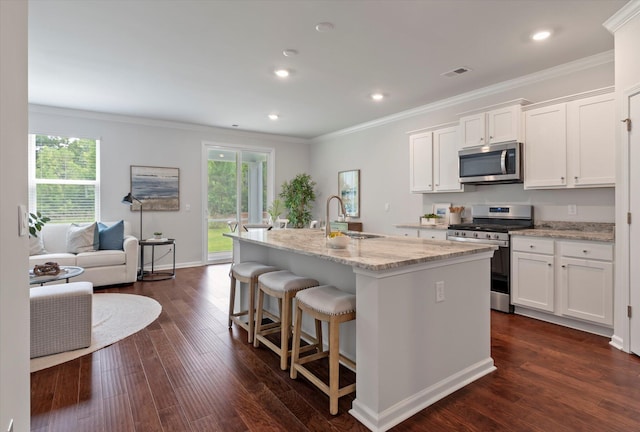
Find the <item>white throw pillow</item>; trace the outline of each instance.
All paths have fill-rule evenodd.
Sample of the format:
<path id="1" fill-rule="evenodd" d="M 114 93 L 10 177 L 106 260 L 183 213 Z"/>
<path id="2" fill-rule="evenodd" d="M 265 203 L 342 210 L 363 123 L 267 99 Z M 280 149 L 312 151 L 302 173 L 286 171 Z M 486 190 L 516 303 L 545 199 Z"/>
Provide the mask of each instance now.
<path id="1" fill-rule="evenodd" d="M 98 232 L 97 223 L 96 222 L 85 226 L 80 226 L 76 224 L 71 224 L 68 229 L 67 234 L 67 252 L 71 253 L 90 252 L 98 249 L 97 239 L 98 237 Z"/>
<path id="2" fill-rule="evenodd" d="M 42 238 L 40 233 L 40 237 L 36 237 L 30 236 L 29 241 L 30 251 L 30 255 L 38 255 L 45 254 L 49 253 L 45 250 Z"/>

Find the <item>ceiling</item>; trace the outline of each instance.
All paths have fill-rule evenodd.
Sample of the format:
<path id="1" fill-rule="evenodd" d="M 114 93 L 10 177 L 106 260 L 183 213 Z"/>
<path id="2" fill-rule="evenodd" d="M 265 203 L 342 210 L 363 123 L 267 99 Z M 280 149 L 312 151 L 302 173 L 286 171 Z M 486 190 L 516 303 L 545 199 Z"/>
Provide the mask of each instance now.
<path id="1" fill-rule="evenodd" d="M 135 116 L 305 138 L 316 137 L 456 95 L 613 49 L 613 36 L 601 25 L 628 1 L 624 0 L 296 0 L 285 1 L 265 0 L 127 0 L 29 0 L 29 103 Z M 536 43 L 528 37 L 540 27 L 553 30 L 551 39 Z M 441 75 L 462 66 L 473 70 L 450 79 Z M 272 72 L 280 66 L 292 70 L 288 79 L 280 79 Z M 333 23 L 333 30 L 319 33 L 314 27 L 321 22 Z M 369 98 L 371 92 L 381 92 L 388 97 L 376 103 Z M 282 51 L 293 48 L 299 54 L 287 57 Z M 276 122 L 267 118 L 271 112 L 281 116 Z"/>

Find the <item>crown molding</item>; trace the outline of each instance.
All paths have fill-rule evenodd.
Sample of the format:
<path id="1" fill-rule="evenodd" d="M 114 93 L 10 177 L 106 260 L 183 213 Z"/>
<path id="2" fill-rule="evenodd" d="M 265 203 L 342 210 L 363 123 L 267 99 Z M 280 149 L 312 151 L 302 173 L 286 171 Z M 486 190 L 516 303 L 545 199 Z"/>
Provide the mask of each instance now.
<path id="1" fill-rule="evenodd" d="M 327 134 L 313 138 L 310 142 L 318 142 L 350 134 L 402 120 L 447 108 L 495 94 L 529 85 L 606 64 L 614 62 L 614 53 L 612 49 L 601 53 L 520 77 L 478 89 L 432 103 L 367 122 Z"/>
<path id="2" fill-rule="evenodd" d="M 94 120 L 116 122 L 153 127 L 159 127 L 212 134 L 238 138 L 253 139 L 257 139 L 268 142 L 304 144 L 309 144 L 310 140 L 303 138 L 298 138 L 287 136 L 221 128 L 210 126 L 172 121 L 130 116 L 124 115 L 51 106 L 34 104 L 29 104 L 29 113 L 33 113 L 53 115 Z"/>
<path id="3" fill-rule="evenodd" d="M 640 0 L 632 0 L 624 6 L 611 17 L 602 24 L 607 30 L 613 34 L 628 22 L 640 14 Z"/>

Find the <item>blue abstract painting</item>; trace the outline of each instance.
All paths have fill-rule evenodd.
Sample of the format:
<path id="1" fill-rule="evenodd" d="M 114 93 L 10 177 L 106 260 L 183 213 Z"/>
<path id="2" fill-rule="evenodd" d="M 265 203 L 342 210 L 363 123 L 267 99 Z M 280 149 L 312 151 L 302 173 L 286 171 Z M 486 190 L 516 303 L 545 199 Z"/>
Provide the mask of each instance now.
<path id="1" fill-rule="evenodd" d="M 132 195 L 142 202 L 143 210 L 175 211 L 179 210 L 179 169 L 167 167 L 131 166 L 131 191 Z M 134 211 L 139 209 L 139 203 L 137 206 L 133 205 L 131 207 Z"/>

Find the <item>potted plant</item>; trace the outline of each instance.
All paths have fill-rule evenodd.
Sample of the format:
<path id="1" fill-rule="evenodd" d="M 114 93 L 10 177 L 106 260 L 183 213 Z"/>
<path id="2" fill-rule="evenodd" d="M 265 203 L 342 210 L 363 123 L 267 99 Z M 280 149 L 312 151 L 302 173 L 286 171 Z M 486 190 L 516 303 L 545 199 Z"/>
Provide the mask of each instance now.
<path id="1" fill-rule="evenodd" d="M 284 209 L 282 201 L 279 199 L 274 199 L 272 202 L 271 206 L 267 209 L 267 211 L 271 217 L 272 221 L 272 223 L 276 223 L 277 218 L 278 220 L 281 214 Z"/>
<path id="2" fill-rule="evenodd" d="M 288 210 L 288 218 L 292 227 L 297 228 L 302 228 L 310 223 L 312 204 L 316 197 L 314 190 L 315 183 L 308 174 L 299 174 L 290 181 L 286 181 L 282 184 L 280 196 L 284 201 L 284 205 Z"/>
<path id="3" fill-rule="evenodd" d="M 433 213 L 429 213 L 421 217 L 421 224 L 424 225 L 435 225 L 439 216 Z"/>
<path id="4" fill-rule="evenodd" d="M 162 237 L 162 232 L 157 231 L 153 233 L 155 239 L 161 239 Z"/>
<path id="5" fill-rule="evenodd" d="M 29 232 L 30 236 L 37 238 L 38 237 L 37 233 L 41 231 L 43 226 L 50 221 L 50 218 L 42 215 L 39 211 L 35 213 L 29 213 Z"/>

